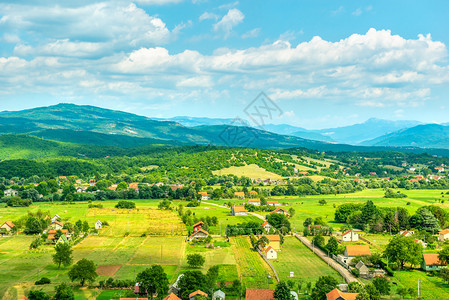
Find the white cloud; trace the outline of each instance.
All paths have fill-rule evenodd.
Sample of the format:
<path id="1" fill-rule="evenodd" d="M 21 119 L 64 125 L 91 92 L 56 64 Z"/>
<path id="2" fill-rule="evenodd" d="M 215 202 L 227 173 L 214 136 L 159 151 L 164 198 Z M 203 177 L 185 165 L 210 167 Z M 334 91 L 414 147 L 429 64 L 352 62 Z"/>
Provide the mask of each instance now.
<path id="1" fill-rule="evenodd" d="M 184 0 L 135 0 L 135 2 L 140 4 L 147 5 L 159 5 L 174 4 L 182 2 Z"/>
<path id="2" fill-rule="evenodd" d="M 179 87 L 209 87 L 213 86 L 213 82 L 210 76 L 195 76 L 197 77 L 192 77 L 183 79 L 179 81 L 176 85 Z"/>
<path id="3" fill-rule="evenodd" d="M 234 27 L 242 22 L 245 16 L 244 15 L 241 11 L 235 8 L 229 10 L 225 16 L 213 26 L 214 31 L 219 32 L 223 32 L 225 36 L 227 38 Z"/>
<path id="4" fill-rule="evenodd" d="M 254 38 L 258 36 L 259 36 L 261 30 L 260 28 L 257 28 L 253 29 L 243 34 L 242 33 L 242 38 L 245 39 L 250 38 Z"/>
<path id="5" fill-rule="evenodd" d="M 217 14 L 208 12 L 204 12 L 199 18 L 199 21 L 207 20 L 211 19 L 214 20 L 218 20 L 219 16 Z"/>
<path id="6" fill-rule="evenodd" d="M 356 16 L 360 16 L 363 12 L 361 8 L 357 8 L 356 10 L 352 12 L 352 15 Z"/>

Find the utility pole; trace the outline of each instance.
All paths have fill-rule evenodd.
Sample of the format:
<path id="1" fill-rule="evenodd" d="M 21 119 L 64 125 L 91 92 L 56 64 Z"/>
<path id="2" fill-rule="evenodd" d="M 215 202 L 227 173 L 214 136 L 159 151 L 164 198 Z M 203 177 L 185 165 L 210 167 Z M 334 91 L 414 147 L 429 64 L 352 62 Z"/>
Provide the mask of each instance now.
<path id="1" fill-rule="evenodd" d="M 420 281 L 418 278 L 418 299 L 420 296 L 420 286 L 419 285 Z"/>
<path id="2" fill-rule="evenodd" d="M 129 231 L 129 215 L 127 215 L 127 234 Z"/>

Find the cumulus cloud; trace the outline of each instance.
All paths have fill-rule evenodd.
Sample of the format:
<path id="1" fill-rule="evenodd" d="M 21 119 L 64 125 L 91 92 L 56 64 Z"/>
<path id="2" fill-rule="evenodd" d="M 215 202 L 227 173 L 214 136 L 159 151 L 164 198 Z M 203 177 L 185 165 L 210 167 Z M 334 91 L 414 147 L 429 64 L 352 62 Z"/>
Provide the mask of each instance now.
<path id="1" fill-rule="evenodd" d="M 228 37 L 234 27 L 239 24 L 243 21 L 245 16 L 244 15 L 241 11 L 235 8 L 228 10 L 227 14 L 219 21 L 213 26 L 214 31 L 224 33 L 225 37 Z"/>
<path id="2" fill-rule="evenodd" d="M 242 38 L 245 39 L 249 38 L 253 38 L 257 37 L 260 33 L 260 28 L 256 28 L 254 29 L 253 29 L 243 34 L 242 33 Z"/>
<path id="3" fill-rule="evenodd" d="M 208 12 L 204 12 L 199 18 L 199 21 L 210 20 L 208 19 L 218 20 L 219 16 L 217 14 Z"/>

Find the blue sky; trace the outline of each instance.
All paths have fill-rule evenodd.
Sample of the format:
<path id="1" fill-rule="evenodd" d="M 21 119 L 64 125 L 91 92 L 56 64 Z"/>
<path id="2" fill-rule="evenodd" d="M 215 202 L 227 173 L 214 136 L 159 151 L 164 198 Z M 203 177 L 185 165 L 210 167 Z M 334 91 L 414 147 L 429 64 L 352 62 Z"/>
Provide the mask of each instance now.
<path id="1" fill-rule="evenodd" d="M 262 90 L 282 109 L 283 114 L 274 118 L 272 123 L 284 123 L 310 128 L 334 127 L 362 122 L 371 117 L 390 119 L 411 119 L 426 122 L 449 122 L 449 68 L 448 55 L 449 35 L 449 1 L 353 1 L 322 0 L 248 1 L 162 0 L 116 1 L 23 1 L 0 2 L 0 110 L 16 110 L 65 102 L 93 105 L 136 113 L 152 117 L 194 116 L 245 118 L 244 109 Z"/>

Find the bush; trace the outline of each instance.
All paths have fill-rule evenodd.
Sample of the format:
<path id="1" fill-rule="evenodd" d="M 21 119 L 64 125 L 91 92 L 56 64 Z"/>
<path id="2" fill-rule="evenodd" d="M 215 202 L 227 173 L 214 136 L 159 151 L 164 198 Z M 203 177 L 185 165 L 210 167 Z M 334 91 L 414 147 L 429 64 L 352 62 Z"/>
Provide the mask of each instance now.
<path id="1" fill-rule="evenodd" d="M 394 275 L 394 274 L 393 270 L 389 267 L 385 267 L 385 270 L 389 276 L 393 277 Z"/>
<path id="2" fill-rule="evenodd" d="M 42 278 L 35 282 L 35 285 L 39 285 L 50 284 L 51 282 L 51 280 L 50 279 L 46 277 L 42 277 Z"/>
<path id="3" fill-rule="evenodd" d="M 119 201 L 115 207 L 121 209 L 132 209 L 136 208 L 136 207 L 135 203 L 131 201 L 122 200 L 120 201 Z"/>

